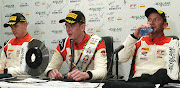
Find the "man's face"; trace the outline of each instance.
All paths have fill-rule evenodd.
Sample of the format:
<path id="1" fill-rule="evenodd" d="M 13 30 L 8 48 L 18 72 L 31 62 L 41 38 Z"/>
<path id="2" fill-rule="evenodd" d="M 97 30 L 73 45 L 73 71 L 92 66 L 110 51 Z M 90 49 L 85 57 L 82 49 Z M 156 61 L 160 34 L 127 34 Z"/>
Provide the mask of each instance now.
<path id="1" fill-rule="evenodd" d="M 19 22 L 15 25 L 12 25 L 10 26 L 15 37 L 19 39 L 24 37 L 24 36 L 27 32 L 26 27 L 27 29 L 27 23 L 25 22 Z"/>
<path id="2" fill-rule="evenodd" d="M 83 29 L 81 24 L 77 23 L 73 24 L 70 24 L 66 22 L 65 24 L 67 33 L 70 39 L 78 40 L 80 35 L 82 35 L 82 32 L 84 32 L 84 29 Z"/>
<path id="3" fill-rule="evenodd" d="M 163 32 L 164 28 L 168 27 L 167 26 L 167 22 L 164 22 L 164 20 L 159 14 L 154 12 L 155 13 L 151 13 L 148 18 L 148 24 L 149 24 L 153 27 L 154 27 L 153 33 L 152 31 L 151 34 L 157 34 L 161 32 Z"/>

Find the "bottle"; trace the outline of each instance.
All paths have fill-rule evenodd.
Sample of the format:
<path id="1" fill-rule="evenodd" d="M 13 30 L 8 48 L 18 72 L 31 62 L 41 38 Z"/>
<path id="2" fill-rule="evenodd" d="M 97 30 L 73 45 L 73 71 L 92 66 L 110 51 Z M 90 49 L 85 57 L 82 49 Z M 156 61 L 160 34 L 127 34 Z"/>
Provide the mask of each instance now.
<path id="1" fill-rule="evenodd" d="M 143 36 L 146 36 L 148 33 L 153 31 L 153 27 L 149 28 L 143 28 L 140 30 L 140 34 Z"/>

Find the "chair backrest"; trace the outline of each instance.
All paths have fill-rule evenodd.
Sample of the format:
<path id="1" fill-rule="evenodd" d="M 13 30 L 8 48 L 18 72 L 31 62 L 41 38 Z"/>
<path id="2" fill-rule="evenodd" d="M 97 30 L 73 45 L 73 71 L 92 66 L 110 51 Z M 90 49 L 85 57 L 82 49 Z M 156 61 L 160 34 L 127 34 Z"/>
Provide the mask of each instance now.
<path id="1" fill-rule="evenodd" d="M 167 37 L 171 37 L 171 38 L 179 40 L 180 39 L 176 36 L 165 36 Z"/>
<path id="2" fill-rule="evenodd" d="M 111 36 L 105 36 L 101 38 L 105 41 L 106 50 L 107 56 L 107 69 L 110 67 L 110 69 L 108 73 L 107 72 L 107 76 L 113 75 L 112 74 L 113 60 L 111 60 L 111 57 L 113 57 L 113 51 L 114 53 L 113 44 L 113 37 Z M 111 67 L 110 65 L 111 61 L 112 62 Z"/>

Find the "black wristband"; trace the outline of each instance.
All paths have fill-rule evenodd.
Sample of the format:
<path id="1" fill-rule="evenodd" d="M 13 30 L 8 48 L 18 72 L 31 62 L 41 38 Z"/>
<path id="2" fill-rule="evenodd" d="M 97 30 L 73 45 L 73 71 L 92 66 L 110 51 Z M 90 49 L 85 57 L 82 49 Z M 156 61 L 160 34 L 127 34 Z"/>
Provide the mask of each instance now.
<path id="1" fill-rule="evenodd" d="M 49 72 L 50 74 L 50 71 L 54 70 L 52 69 L 48 71 L 46 75 L 48 78 Z"/>
<path id="2" fill-rule="evenodd" d="M 8 69 L 6 67 L 4 70 L 4 74 L 7 74 L 8 73 Z"/>
<path id="3" fill-rule="evenodd" d="M 89 71 L 86 72 L 89 74 L 89 78 L 86 80 L 90 80 L 93 76 L 93 74 Z"/>
<path id="4" fill-rule="evenodd" d="M 134 34 L 135 33 L 131 34 L 131 36 L 135 39 L 139 40 L 139 38 L 135 37 Z"/>

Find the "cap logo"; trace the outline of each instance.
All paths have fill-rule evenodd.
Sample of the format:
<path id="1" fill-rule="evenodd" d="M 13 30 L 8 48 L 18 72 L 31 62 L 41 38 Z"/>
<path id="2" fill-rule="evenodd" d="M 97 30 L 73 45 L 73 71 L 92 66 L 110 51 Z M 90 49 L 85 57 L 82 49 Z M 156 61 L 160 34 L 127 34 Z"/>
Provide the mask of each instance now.
<path id="1" fill-rule="evenodd" d="M 75 21 L 65 19 L 66 21 L 67 22 L 71 24 L 75 23 Z"/>
<path id="2" fill-rule="evenodd" d="M 11 16 L 9 19 L 9 21 L 16 21 L 17 16 L 16 18 L 16 16 Z"/>
<path id="3" fill-rule="evenodd" d="M 164 11 L 157 10 L 159 14 L 162 14 L 163 12 Z"/>
<path id="4" fill-rule="evenodd" d="M 70 13 L 66 16 L 69 17 L 76 19 L 78 15 L 74 13 Z"/>

